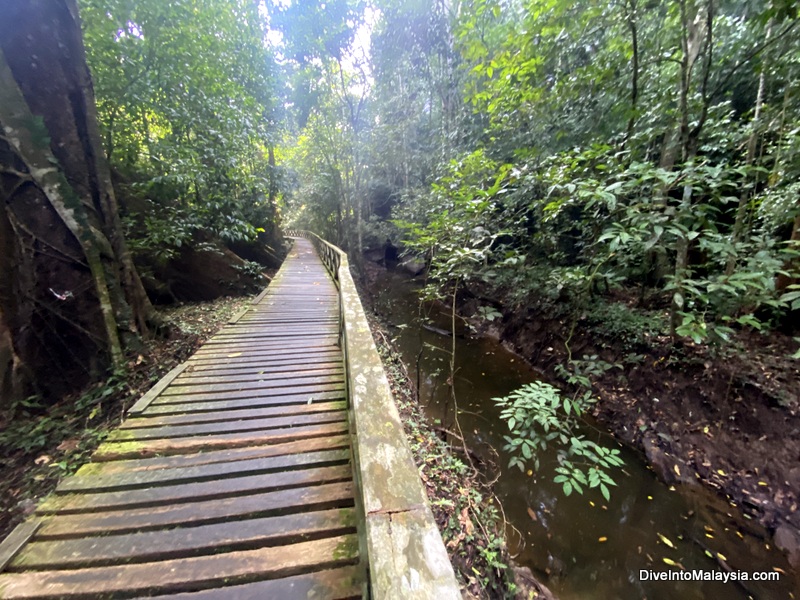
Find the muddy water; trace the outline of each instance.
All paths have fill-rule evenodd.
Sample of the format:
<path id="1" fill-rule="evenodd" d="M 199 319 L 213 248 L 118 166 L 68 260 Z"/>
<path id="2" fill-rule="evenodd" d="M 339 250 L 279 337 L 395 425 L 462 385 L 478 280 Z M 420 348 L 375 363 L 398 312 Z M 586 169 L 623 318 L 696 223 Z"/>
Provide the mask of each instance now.
<path id="1" fill-rule="evenodd" d="M 636 453 L 622 447 L 626 472 L 614 475 L 619 487 L 613 488 L 611 502 L 606 503 L 598 492 L 565 497 L 557 484 L 551 483 L 552 473 L 535 477 L 507 467 L 509 457 L 502 452 L 504 428 L 492 399 L 537 378 L 521 359 L 490 339 L 473 339 L 457 337 L 457 374 L 455 380 L 460 425 L 469 447 L 480 456 L 494 459 L 503 472 L 494 488 L 507 516 L 510 548 L 518 564 L 528 567 L 563 600 L 630 600 L 771 599 L 800 598 L 800 585 L 780 552 L 765 541 L 766 535 L 755 523 L 744 518 L 739 511 L 696 486 L 674 489 L 661 484 Z M 451 339 L 422 327 L 422 323 L 448 330 L 449 318 L 431 308 L 422 320 L 418 317 L 417 284 L 400 272 L 382 271 L 372 289 L 378 310 L 393 326 L 391 332 L 413 378 L 418 355 L 420 396 L 429 417 L 451 427 L 453 410 L 447 385 Z M 666 565 L 665 557 L 689 571 L 723 572 L 718 561 L 706 554 L 720 555 L 734 571 L 773 571 L 774 566 L 786 572 L 776 584 L 751 581 L 736 583 L 640 580 L 640 570 L 663 572 L 680 568 Z M 611 437 L 589 425 L 585 432 L 597 441 L 616 444 Z M 553 456 L 543 457 L 542 464 L 552 464 Z M 672 544 L 672 548 L 659 538 L 659 534 Z"/>

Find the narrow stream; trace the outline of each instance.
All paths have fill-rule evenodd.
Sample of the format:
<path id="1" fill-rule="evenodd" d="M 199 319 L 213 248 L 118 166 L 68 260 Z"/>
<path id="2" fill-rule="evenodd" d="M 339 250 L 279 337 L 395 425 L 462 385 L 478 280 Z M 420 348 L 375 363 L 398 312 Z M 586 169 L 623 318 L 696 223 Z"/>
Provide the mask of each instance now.
<path id="1" fill-rule="evenodd" d="M 507 533 L 512 554 L 518 564 L 529 567 L 561 600 L 632 600 L 769 599 L 800 598 L 800 584 L 781 553 L 765 541 L 765 532 L 733 507 L 697 486 L 670 488 L 659 482 L 637 453 L 624 448 L 625 474 L 617 472 L 609 504 L 595 491 L 565 497 L 549 472 L 537 477 L 507 467 L 509 457 L 502 450 L 505 427 L 491 398 L 505 395 L 522 384 L 537 379 L 535 374 L 520 358 L 490 339 L 458 338 L 456 355 L 457 373 L 455 382 L 460 424 L 468 446 L 480 456 L 492 457 L 492 447 L 500 453 L 498 464 L 503 472 L 494 488 L 510 524 Z M 376 309 L 391 323 L 394 340 L 412 375 L 420 349 L 420 398 L 430 419 L 444 419 L 444 408 L 450 397 L 447 385 L 451 339 L 423 328 L 418 318 L 417 283 L 400 271 L 382 271 L 371 291 L 376 299 Z M 721 571 L 719 564 L 705 553 L 719 553 L 732 569 L 749 572 L 783 570 L 780 582 L 756 582 L 640 581 L 640 570 L 661 571 L 678 570 L 662 562 L 666 558 L 691 570 Z M 433 314 L 427 324 L 449 330 L 447 314 Z M 603 434 L 605 444 L 616 444 L 612 437 Z M 673 549 L 660 540 L 659 534 L 673 543 Z M 542 458 L 543 466 L 555 455 Z"/>

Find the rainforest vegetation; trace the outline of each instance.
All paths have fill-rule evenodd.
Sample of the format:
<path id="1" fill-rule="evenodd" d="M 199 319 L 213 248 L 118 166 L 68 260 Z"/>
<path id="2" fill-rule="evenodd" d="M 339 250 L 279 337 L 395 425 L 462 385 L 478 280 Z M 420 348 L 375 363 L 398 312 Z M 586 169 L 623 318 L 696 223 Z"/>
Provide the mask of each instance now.
<path id="1" fill-rule="evenodd" d="M 655 462 L 666 450 L 685 461 L 660 471 L 688 473 L 739 500 L 763 493 L 745 457 L 697 450 L 699 441 L 676 434 L 675 421 L 708 444 L 764 443 L 750 462 L 773 456 L 780 494 L 754 503 L 754 514 L 774 531 L 783 529 L 783 546 L 800 559 L 800 522 L 793 516 L 800 488 L 800 473 L 786 475 L 796 461 L 800 344 L 800 28 L 793 0 L 137 0 L 6 0 L 0 29 L 0 408 L 10 417 L 28 404 L 45 408 L 61 395 L 121 370 L 149 338 L 170 335 L 154 305 L 255 291 L 267 283 L 262 273 L 281 264 L 284 228 L 308 228 L 348 251 L 357 270 L 386 249 L 425 267 L 426 294 L 513 345 L 569 392 L 564 403 L 553 385 L 532 386 L 516 400 L 554 398 L 560 423 L 591 409 Z M 513 466 L 530 467 L 533 443 L 551 442 L 532 431 L 532 401 L 517 413 L 505 398 Z M 557 473 L 566 494 L 587 484 L 608 496 L 612 481 L 602 469 L 577 473 L 569 467 Z M 687 385 L 659 406 L 632 404 L 620 389 L 652 396 L 652 380 L 679 378 Z M 739 428 L 725 407 L 757 395 L 756 424 Z M 679 395 L 704 381 L 710 393 L 683 406 Z M 615 458 L 583 448 L 596 468 L 619 466 Z"/>

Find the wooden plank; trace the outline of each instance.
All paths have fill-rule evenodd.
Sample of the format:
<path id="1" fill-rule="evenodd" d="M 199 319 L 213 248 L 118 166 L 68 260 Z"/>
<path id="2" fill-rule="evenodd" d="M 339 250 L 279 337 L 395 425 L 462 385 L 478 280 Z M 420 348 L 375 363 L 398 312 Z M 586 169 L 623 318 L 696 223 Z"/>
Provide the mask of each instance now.
<path id="1" fill-rule="evenodd" d="M 35 517 L 29 519 L 18 525 L 11 532 L 0 544 L 0 573 L 11 562 L 20 550 L 34 535 L 41 525 L 41 520 Z"/>
<path id="2" fill-rule="evenodd" d="M 151 471 L 220 463 L 233 463 L 244 460 L 327 450 L 350 448 L 350 440 L 348 435 L 340 435 L 300 440 L 270 445 L 256 445 L 248 447 L 209 451 L 201 453 L 186 455 L 152 457 L 148 458 L 89 463 L 79 469 L 75 476 L 104 475 L 118 473 L 131 473 L 141 471 Z"/>
<path id="3" fill-rule="evenodd" d="M 259 408 L 244 408 L 213 412 L 196 412 L 188 414 L 154 415 L 148 412 L 139 415 L 135 418 L 129 418 L 120 425 L 120 429 L 132 429 L 162 426 L 219 422 L 255 419 L 260 419 L 269 417 L 306 414 L 342 410 L 346 410 L 346 401 L 337 400 L 332 402 L 319 402 L 274 406 Z"/>
<path id="4" fill-rule="evenodd" d="M 21 573 L 8 573 L 0 575 L 0 586 L 6 599 L 99 597 L 107 594 L 164 593 L 201 590 L 212 587 L 251 582 L 255 579 L 297 575 L 305 572 L 354 564 L 358 561 L 358 541 L 356 535 L 347 535 L 273 548 L 270 547 L 150 563 L 120 565 L 65 571 L 45 571 Z"/>
<path id="5" fill-rule="evenodd" d="M 145 410 L 159 394 L 163 392 L 176 377 L 187 367 L 187 363 L 184 362 L 171 370 L 160 380 L 128 410 L 128 414 L 134 414 L 139 413 Z"/>
<path id="6" fill-rule="evenodd" d="M 173 485 L 183 483 L 207 481 L 251 475 L 263 475 L 277 471 L 344 464 L 350 459 L 349 449 L 337 449 L 244 460 L 235 462 L 215 463 L 202 465 L 102 475 L 93 475 L 75 476 L 65 479 L 56 490 L 56 494 L 120 491 L 162 485 Z"/>
<path id="7" fill-rule="evenodd" d="M 266 366 L 259 364 L 235 366 L 229 365 L 217 368 L 207 366 L 188 369 L 183 372 L 176 381 L 179 385 L 184 380 L 195 380 L 202 377 L 226 378 L 251 374 L 258 375 L 279 374 L 289 372 L 295 372 L 301 369 L 305 371 L 313 371 L 343 369 L 343 362 L 340 358 L 310 360 L 302 363 L 299 359 L 284 365 L 275 365 Z"/>
<path id="8" fill-rule="evenodd" d="M 187 370 L 209 367 L 227 368 L 231 365 L 262 365 L 266 367 L 273 365 L 302 364 L 304 357 L 310 360 L 329 360 L 333 357 L 341 358 L 341 349 L 334 346 L 329 348 L 307 349 L 298 349 L 281 353 L 267 352 L 236 357 L 189 358 Z"/>
<path id="9" fill-rule="evenodd" d="M 224 355 L 236 352 L 257 351 L 263 352 L 270 350 L 274 351 L 286 349 L 315 348 L 329 348 L 334 345 L 335 331 L 324 334 L 283 338 L 279 338 L 269 341 L 248 342 L 250 341 L 235 342 L 207 343 L 195 353 L 200 356 L 217 355 Z"/>
<path id="10" fill-rule="evenodd" d="M 230 498 L 175 504 L 164 507 L 152 507 L 71 515 L 60 515 L 56 518 L 44 518 L 36 540 L 75 538 L 92 535 L 104 535 L 153 530 L 182 526 L 196 526 L 240 519 L 272 516 L 297 512 L 354 506 L 354 486 L 352 480 Z"/>
<path id="11" fill-rule="evenodd" d="M 258 344 L 223 346 L 203 348 L 194 355 L 201 359 L 218 358 L 222 359 L 227 358 L 249 357 L 267 355 L 279 355 L 286 352 L 299 353 L 304 350 L 318 351 L 323 350 L 333 350 L 340 349 L 337 345 L 338 337 L 334 335 L 314 340 L 301 340 L 292 342 L 286 341 L 278 341 L 273 344 L 262 343 Z"/>
<path id="12" fill-rule="evenodd" d="M 310 404 L 332 400 L 340 400 L 345 398 L 344 386 L 340 386 L 336 389 L 330 390 L 320 390 L 310 393 L 279 393 L 241 398 L 225 399 L 220 400 L 206 399 L 181 401 L 151 405 L 144 416 L 156 415 L 179 414 L 194 412 L 210 412 L 224 410 L 231 410 L 269 407 L 288 406 L 299 404 Z"/>
<path id="13" fill-rule="evenodd" d="M 355 533 L 356 517 L 353 507 L 218 523 L 194 527 L 84 538 L 35 542 L 27 545 L 8 567 L 8 572 L 19 572 L 26 569 L 58 569 L 112 565 L 120 560 L 128 563 L 170 560 L 175 558 L 226 551 L 248 549 L 263 546 L 287 545 L 304 541 Z"/>
<path id="14" fill-rule="evenodd" d="M 316 323 L 311 325 L 306 321 L 298 321 L 293 323 L 287 323 L 277 326 L 254 325 L 246 328 L 229 329 L 224 328 L 217 334 L 208 340 L 205 345 L 236 340 L 266 340 L 277 338 L 305 336 L 311 337 L 335 333 L 337 328 L 335 323 Z"/>
<path id="15" fill-rule="evenodd" d="M 205 500 L 222 499 L 237 495 L 262 493 L 292 487 L 300 487 L 348 480 L 352 475 L 350 464 L 306 468 L 300 470 L 254 475 L 247 475 L 223 479 L 167 485 L 143 489 L 77 494 L 54 495 L 49 497 L 36 508 L 37 514 L 66 514 L 100 510 L 116 510 L 154 506 L 163 506 L 184 502 L 196 502 Z"/>
<path id="16" fill-rule="evenodd" d="M 251 389 L 243 389 L 227 391 L 213 391 L 205 392 L 190 390 L 185 393 L 177 395 L 161 395 L 150 406 L 173 403 L 198 402 L 204 402 L 220 400 L 248 399 L 255 401 L 262 398 L 266 398 L 305 394 L 307 398 L 315 398 L 322 392 L 344 391 L 344 382 L 334 382 L 299 385 L 280 386 Z"/>
<path id="17" fill-rule="evenodd" d="M 197 424 L 180 424 L 176 425 L 115 430 L 106 438 L 106 442 L 135 442 L 140 440 L 161 439 L 252 431 L 260 431 L 264 430 L 343 421 L 347 421 L 347 413 L 343 411 L 329 411 L 325 412 L 286 416 L 280 416 L 257 419 L 243 419 L 231 421 Z"/>
<path id="18" fill-rule="evenodd" d="M 228 324 L 235 324 L 251 310 L 250 306 L 244 308 L 237 312 L 234 316 L 229 319 Z"/>
<path id="19" fill-rule="evenodd" d="M 171 600 L 251 600 L 282 599 L 292 597 L 317 600 L 353 600 L 365 598 L 362 589 L 365 579 L 365 575 L 359 566 L 349 566 L 341 568 L 273 580 L 269 580 L 234 586 L 228 586 L 196 592 L 184 593 L 171 596 Z"/>
<path id="20" fill-rule="evenodd" d="M 193 385 L 203 385 L 221 382 L 225 383 L 263 381 L 273 377 L 277 378 L 286 377 L 286 374 L 298 374 L 301 369 L 300 365 L 285 366 L 281 369 L 254 369 L 244 373 L 240 372 L 208 375 L 208 374 L 194 372 L 189 374 L 184 373 L 175 380 L 174 384 L 178 386 Z M 320 365 L 302 365 L 302 374 L 314 376 L 339 375 L 343 374 L 343 365 L 339 363 L 324 363 Z"/>
<path id="21" fill-rule="evenodd" d="M 189 437 L 142 441 L 138 442 L 103 443 L 91 458 L 95 461 L 114 460 L 160 455 L 186 454 L 214 449 L 242 447 L 251 445 L 286 442 L 315 437 L 321 437 L 346 433 L 348 429 L 348 423 L 332 423 L 320 425 L 306 426 L 292 428 L 219 435 L 202 437 Z"/>
<path id="22" fill-rule="evenodd" d="M 252 304 L 254 305 L 258 305 L 267 295 L 271 291 L 269 286 L 266 288 L 253 299 Z M 275 279 L 273 279 L 273 284 L 275 281 Z"/>
<path id="23" fill-rule="evenodd" d="M 191 394 L 205 394 L 215 392 L 245 392 L 251 390 L 255 391 L 279 388 L 298 388 L 306 386 L 340 384 L 344 383 L 344 378 L 341 373 L 329 374 L 320 374 L 316 372 L 306 373 L 299 372 L 289 376 L 274 376 L 257 381 L 212 383 L 199 386 L 174 384 L 162 393 L 161 397 Z"/>

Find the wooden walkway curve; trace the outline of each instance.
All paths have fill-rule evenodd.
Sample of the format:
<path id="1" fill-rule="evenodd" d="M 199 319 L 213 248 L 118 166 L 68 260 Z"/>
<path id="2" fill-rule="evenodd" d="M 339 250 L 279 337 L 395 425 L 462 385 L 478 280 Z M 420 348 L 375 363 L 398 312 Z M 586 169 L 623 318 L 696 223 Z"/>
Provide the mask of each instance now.
<path id="1" fill-rule="evenodd" d="M 0 598 L 117 598 L 167 597 L 191 600 L 293 598 L 354 598 L 366 595 L 366 572 L 359 542 L 363 519 L 358 516 L 343 358 L 340 342 L 340 308 L 337 288 L 308 240 L 298 239 L 274 281 L 246 312 L 227 325 L 191 358 L 161 381 L 132 408 L 128 418 L 95 453 L 91 462 L 65 481 L 0 547 Z"/>

